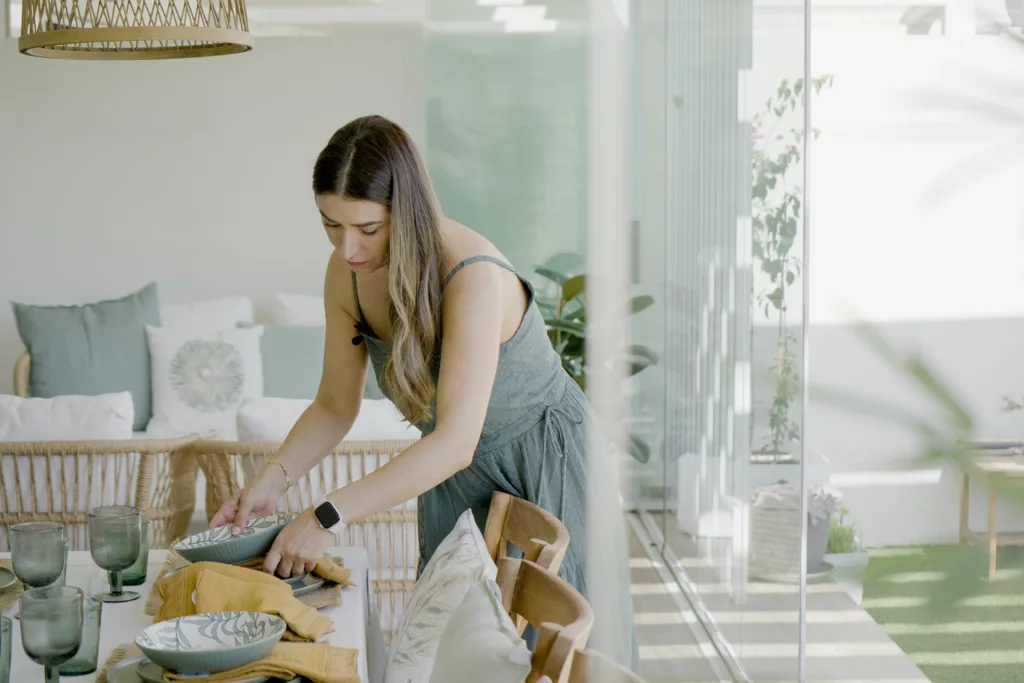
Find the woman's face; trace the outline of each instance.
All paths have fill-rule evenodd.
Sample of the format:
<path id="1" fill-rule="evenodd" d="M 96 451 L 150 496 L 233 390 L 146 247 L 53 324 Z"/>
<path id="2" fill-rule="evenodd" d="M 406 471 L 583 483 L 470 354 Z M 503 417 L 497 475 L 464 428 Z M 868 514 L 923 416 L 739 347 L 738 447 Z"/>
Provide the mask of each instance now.
<path id="1" fill-rule="evenodd" d="M 341 253 L 353 271 L 365 273 L 371 272 L 387 265 L 389 249 L 389 213 L 383 205 L 368 201 L 349 199 L 336 194 L 322 194 L 315 197 L 325 231 L 335 250 Z"/>

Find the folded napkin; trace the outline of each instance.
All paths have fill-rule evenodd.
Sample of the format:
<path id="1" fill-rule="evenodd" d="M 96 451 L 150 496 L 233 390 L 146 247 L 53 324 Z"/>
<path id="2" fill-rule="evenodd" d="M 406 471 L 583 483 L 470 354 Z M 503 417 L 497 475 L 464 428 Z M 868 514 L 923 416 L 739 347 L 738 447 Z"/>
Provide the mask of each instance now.
<path id="1" fill-rule="evenodd" d="M 286 680 L 301 676 L 315 683 L 360 683 L 358 672 L 358 650 L 321 644 L 301 643 L 279 643 L 262 659 L 247 665 L 201 678 L 202 683 L 226 683 L 262 676 Z M 172 672 L 165 672 L 164 677 L 166 681 L 197 680 L 193 677 L 179 675 Z"/>
<path id="2" fill-rule="evenodd" d="M 318 562 L 311 573 L 330 582 L 339 584 L 347 587 L 353 585 L 350 579 L 351 575 L 351 571 L 340 564 L 328 555 L 325 554 Z M 238 566 L 255 569 L 260 569 L 264 566 L 265 557 L 260 556 L 239 564 Z"/>
<path id="3" fill-rule="evenodd" d="M 199 562 L 188 566 L 158 580 L 154 586 L 163 601 L 155 617 L 157 622 L 193 614 L 226 611 L 252 611 L 278 615 L 287 623 L 286 639 L 314 640 L 333 630 L 333 621 L 294 597 L 291 587 L 283 580 L 257 570 L 219 563 Z"/>

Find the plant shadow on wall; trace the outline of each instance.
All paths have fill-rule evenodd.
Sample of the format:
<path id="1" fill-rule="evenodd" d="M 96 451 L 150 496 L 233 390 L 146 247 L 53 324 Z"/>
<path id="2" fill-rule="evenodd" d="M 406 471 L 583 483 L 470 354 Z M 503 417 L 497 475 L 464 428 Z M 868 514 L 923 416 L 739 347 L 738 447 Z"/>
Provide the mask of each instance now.
<path id="1" fill-rule="evenodd" d="M 928 120 L 917 125 L 919 133 L 934 122 L 936 113 L 968 115 L 975 119 L 968 122 L 961 119 L 943 119 L 942 126 L 948 126 L 948 130 L 936 129 L 935 135 L 964 139 L 965 126 L 974 125 L 969 133 L 987 137 L 997 131 L 1003 131 L 991 143 L 968 154 L 938 173 L 921 199 L 921 205 L 936 210 L 944 209 L 945 203 L 959 192 L 971 186 L 984 186 L 985 181 L 1008 165 L 1019 165 L 1024 157 L 1024 87 L 1014 74 L 1000 78 L 984 68 L 977 68 L 966 71 L 956 68 L 944 70 L 941 88 L 911 89 L 904 92 L 900 99 L 913 108 L 927 114 Z M 1005 64 L 1019 64 L 1024 62 L 1024 35 L 1019 27 L 1000 25 L 998 18 L 979 6 L 978 11 L 980 18 L 989 20 L 987 35 L 975 37 L 1000 50 L 994 54 Z"/>
<path id="2" fill-rule="evenodd" d="M 802 215 L 804 190 L 796 178 L 800 174 L 804 140 L 803 107 L 807 92 L 803 78 L 783 81 L 752 121 L 752 246 L 754 259 L 767 278 L 767 284 L 756 291 L 756 303 L 768 321 L 775 317 L 777 334 L 775 359 L 769 369 L 775 382 L 768 418 L 769 438 L 753 452 L 751 461 L 758 463 L 795 463 L 800 459 L 790 451 L 801 438 L 798 421 L 791 415 L 792 403 L 800 396 L 801 380 L 797 367 L 797 341 L 788 324 L 788 290 L 796 285 L 802 269 L 802 263 L 795 250 Z M 832 85 L 833 76 L 827 75 L 813 79 L 811 87 L 815 94 Z M 820 132 L 812 128 L 812 135 L 816 139 Z"/>
<path id="3" fill-rule="evenodd" d="M 537 303 L 543 315 L 551 343 L 561 360 L 562 367 L 581 388 L 586 390 L 586 360 L 587 310 L 586 275 L 582 273 L 582 259 L 574 254 L 562 253 L 553 256 L 542 266 L 535 267 L 534 271 L 554 285 L 553 296 L 537 296 Z M 659 358 L 650 348 L 640 344 L 632 344 L 623 349 L 613 360 L 613 369 L 618 376 L 631 377 L 658 362 Z M 626 430 L 626 444 L 616 444 L 639 462 L 646 463 L 650 458 L 650 446 L 639 434 Z M 636 314 L 652 306 L 655 300 L 649 295 L 633 296 L 628 302 L 626 309 L 629 314 Z"/>

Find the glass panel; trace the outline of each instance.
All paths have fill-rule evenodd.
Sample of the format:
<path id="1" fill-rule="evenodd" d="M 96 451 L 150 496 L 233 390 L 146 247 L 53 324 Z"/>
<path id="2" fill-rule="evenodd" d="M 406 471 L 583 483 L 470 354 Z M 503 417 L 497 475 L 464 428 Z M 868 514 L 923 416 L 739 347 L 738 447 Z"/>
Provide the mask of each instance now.
<path id="1" fill-rule="evenodd" d="M 811 338 L 812 426 L 807 451 L 827 455 L 827 477 L 842 498 L 827 557 L 838 594 L 808 596 L 808 641 L 828 646 L 828 656 L 808 657 L 808 679 L 834 680 L 855 666 L 860 678 L 944 682 L 1015 680 L 1021 676 L 1017 633 L 1024 629 L 1024 613 L 1020 608 L 1022 555 L 1006 545 L 1024 525 L 1018 487 L 1000 488 L 1006 479 L 974 477 L 963 499 L 963 471 L 990 458 L 1010 470 L 1020 460 L 1007 450 L 963 451 L 957 439 L 1021 439 L 1021 415 L 1003 400 L 1020 397 L 1021 282 L 1021 133 L 1024 128 L 1024 52 L 1020 0 L 936 0 L 926 3 L 895 3 L 881 11 L 851 1 L 848 7 L 815 6 L 814 73 L 834 79 L 814 101 L 812 120 L 820 135 L 814 143 Z M 866 342 L 868 329 L 893 350 L 894 362 Z M 1001 534 L 995 565 L 990 567 L 989 524 Z M 977 547 L 961 544 L 961 520 L 974 533 Z M 819 387 L 859 400 L 841 405 Z M 989 508 L 993 487 L 999 499 Z M 929 372 L 939 384 L 924 382 Z"/>
<path id="2" fill-rule="evenodd" d="M 803 146 L 804 9 L 802 3 L 766 3 L 750 0 L 664 0 L 640 4 L 634 36 L 634 100 L 644 104 L 634 109 L 633 213 L 639 227 L 640 284 L 654 293 L 653 321 L 640 315 L 630 321 L 634 340 L 660 351 L 658 370 L 637 376 L 634 419 L 648 418 L 656 444 L 651 463 L 662 475 L 662 506 L 646 505 L 639 514 L 663 544 L 664 558 L 732 675 L 753 680 L 795 680 L 799 672 L 801 497 L 802 376 Z M 679 654 L 667 674 L 685 674 L 687 656 Z M 762 491 L 781 479 L 789 485 Z M 782 505 L 768 502 L 774 494 L 784 499 Z"/>

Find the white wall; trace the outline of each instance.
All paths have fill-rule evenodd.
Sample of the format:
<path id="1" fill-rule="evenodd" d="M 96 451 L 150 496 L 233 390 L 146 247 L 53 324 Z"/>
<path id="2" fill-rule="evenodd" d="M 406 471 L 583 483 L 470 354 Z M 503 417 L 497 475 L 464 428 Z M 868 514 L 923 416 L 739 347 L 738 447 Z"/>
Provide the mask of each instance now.
<path id="1" fill-rule="evenodd" d="M 165 61 L 106 63 L 52 61 L 19 55 L 14 39 L 0 39 L 0 393 L 11 392 L 11 367 L 22 349 L 8 301 L 66 305 L 122 296 L 154 280 L 159 283 L 162 301 L 176 303 L 236 293 L 251 295 L 260 310 L 277 291 L 319 294 L 329 250 L 310 192 L 312 165 L 319 150 L 335 130 L 353 117 L 376 112 L 401 123 L 422 147 L 425 135 L 422 28 L 414 24 L 351 25 L 328 39 L 262 38 L 250 54 L 226 57 Z"/>
<path id="2" fill-rule="evenodd" d="M 813 124 L 823 130 L 813 154 L 810 196 L 812 217 L 810 377 L 813 392 L 805 445 L 813 455 L 828 458 L 834 483 L 845 492 L 853 517 L 870 546 L 956 541 L 960 473 L 947 463 L 921 462 L 921 443 L 908 431 L 885 419 L 867 418 L 840 411 L 814 394 L 814 387 L 826 387 L 935 418 L 928 399 L 869 350 L 854 325 L 866 321 L 902 350 L 917 353 L 944 380 L 973 415 L 978 437 L 1024 437 L 1024 415 L 999 412 L 1002 394 L 1024 395 L 1024 362 L 1020 353 L 1024 332 L 1024 195 L 1020 190 L 1024 126 L 1024 48 L 1010 40 L 987 37 L 890 37 L 837 28 L 816 33 L 813 54 L 814 73 L 835 73 L 835 87 L 816 101 Z M 999 522 L 1003 530 L 1024 528 L 1024 515 L 1004 504 Z M 972 525 L 984 526 L 984 498 L 978 490 L 972 510 Z"/>
<path id="3" fill-rule="evenodd" d="M 921 441 L 909 430 L 891 421 L 892 409 L 872 418 L 839 408 L 825 398 L 823 388 L 934 419 L 938 412 L 925 394 L 868 348 L 856 326 L 864 321 L 902 351 L 918 354 L 947 384 L 973 416 L 976 437 L 1024 437 L 1024 414 L 1000 411 L 1002 395 L 1024 396 L 1024 194 L 1020 190 L 1024 142 L 1024 46 L 1010 39 L 973 35 L 960 24 L 956 36 L 906 36 L 899 22 L 900 9 L 849 8 L 841 12 L 815 5 L 811 61 L 814 76 L 833 74 L 834 85 L 813 101 L 812 125 L 822 133 L 811 154 L 810 365 L 811 404 L 804 431 L 811 481 L 828 480 L 841 491 L 866 544 L 874 546 L 957 542 L 960 472 L 948 462 L 923 459 Z M 760 107 L 782 78 L 802 76 L 802 7 L 789 12 L 755 13 L 754 65 L 745 92 L 752 107 Z M 758 414 L 755 444 L 759 442 L 773 385 L 765 370 L 773 358 L 774 322 L 755 312 L 754 393 Z M 1001 530 L 1024 529 L 1024 514 L 1009 502 L 998 510 Z M 975 485 L 970 523 L 977 529 L 985 525 L 985 498 Z M 798 289 L 789 289 L 790 325 L 799 336 L 801 297 Z"/>

